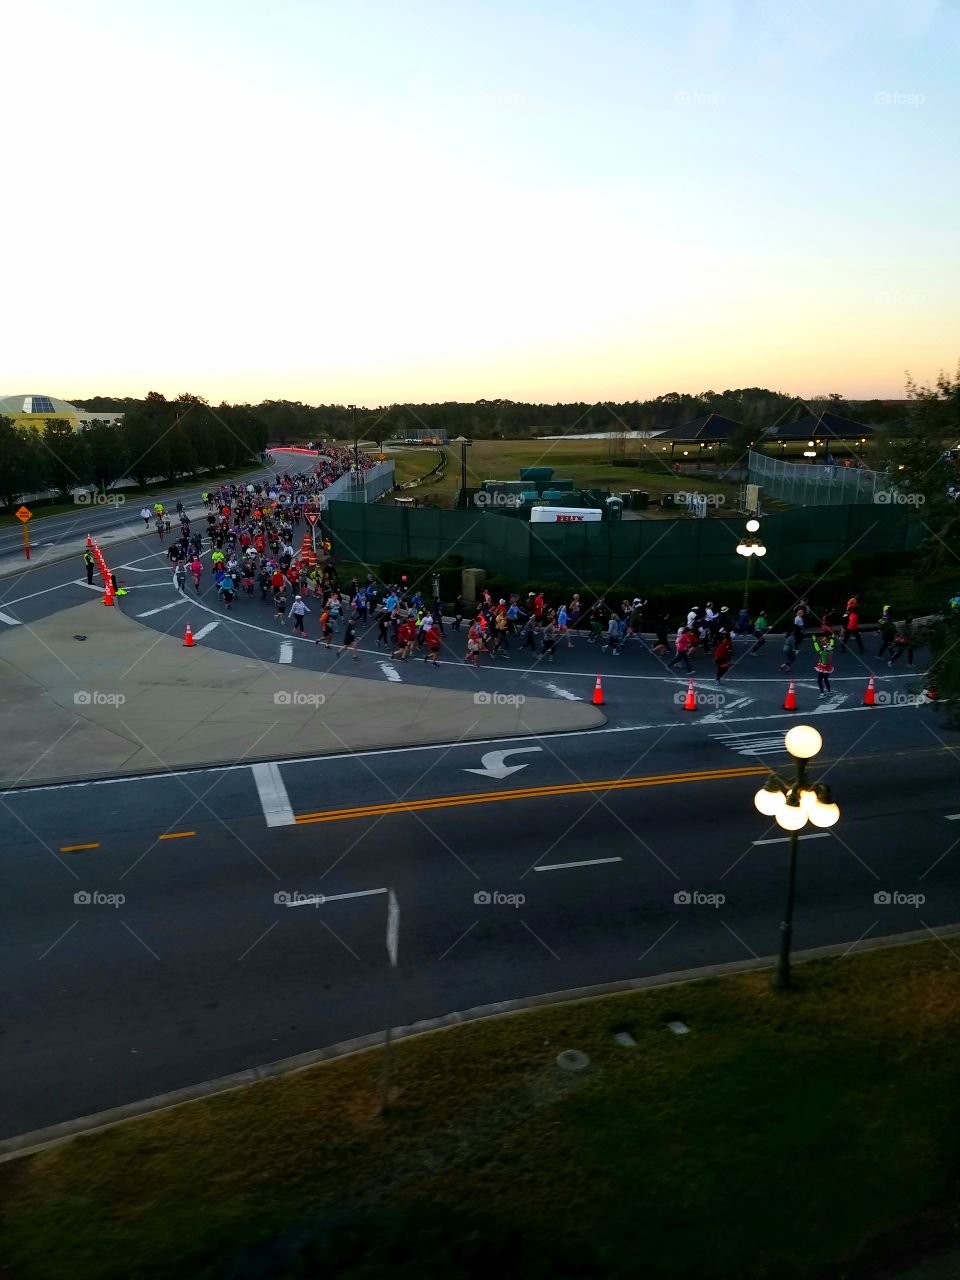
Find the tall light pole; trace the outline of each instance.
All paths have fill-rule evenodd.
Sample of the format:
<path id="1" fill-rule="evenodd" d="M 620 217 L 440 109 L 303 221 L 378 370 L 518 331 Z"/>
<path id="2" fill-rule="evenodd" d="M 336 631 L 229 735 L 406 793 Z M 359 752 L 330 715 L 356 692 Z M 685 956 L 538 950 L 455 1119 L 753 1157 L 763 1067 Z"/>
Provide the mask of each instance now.
<path id="1" fill-rule="evenodd" d="M 786 749 L 796 762 L 796 775 L 792 783 L 773 776 L 754 797 L 755 808 L 764 816 L 773 817 L 781 828 L 789 832 L 789 859 L 787 899 L 781 930 L 780 952 L 773 980 L 773 986 L 784 989 L 791 985 L 790 961 L 796 880 L 798 835 L 807 822 L 824 829 L 831 827 L 839 820 L 840 811 L 825 784 L 810 784 L 806 775 L 807 762 L 819 753 L 823 743 L 820 733 L 811 726 L 797 725 L 786 733 L 784 742 Z"/>
<path id="2" fill-rule="evenodd" d="M 737 554 L 745 558 L 747 562 L 746 566 L 745 583 L 742 608 L 746 609 L 748 605 L 750 577 L 753 556 L 765 556 L 767 549 L 758 535 L 760 528 L 760 521 L 752 518 L 746 522 L 746 536 L 741 539 L 736 548 Z"/>
<path id="3" fill-rule="evenodd" d="M 467 486 L 467 449 L 474 443 L 470 439 L 460 436 L 451 442 L 461 445 L 461 491 L 465 493 Z"/>

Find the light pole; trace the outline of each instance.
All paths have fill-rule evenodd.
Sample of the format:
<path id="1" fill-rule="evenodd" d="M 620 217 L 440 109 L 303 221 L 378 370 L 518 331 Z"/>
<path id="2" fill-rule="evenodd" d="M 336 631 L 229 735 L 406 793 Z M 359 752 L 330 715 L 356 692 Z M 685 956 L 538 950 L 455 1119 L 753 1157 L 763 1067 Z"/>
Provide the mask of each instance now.
<path id="1" fill-rule="evenodd" d="M 819 828 L 830 828 L 839 820 L 840 809 L 832 800 L 829 788 L 824 784 L 813 784 L 808 781 L 806 773 L 807 764 L 822 748 L 821 734 L 811 726 L 799 725 L 788 731 L 785 737 L 785 747 L 796 763 L 796 776 L 792 782 L 772 776 L 754 798 L 755 807 L 764 816 L 773 817 L 781 828 L 789 832 L 789 863 L 787 901 L 781 929 L 780 953 L 773 980 L 774 987 L 785 989 L 791 985 L 790 959 L 796 880 L 798 833 L 809 822 Z"/>
<path id="2" fill-rule="evenodd" d="M 467 486 L 467 449 L 474 443 L 470 439 L 460 436 L 451 442 L 461 445 L 461 491 L 465 493 Z"/>
<path id="3" fill-rule="evenodd" d="M 767 549 L 758 535 L 760 528 L 760 521 L 752 517 L 746 523 L 746 536 L 741 539 L 736 548 L 737 554 L 746 558 L 746 566 L 745 583 L 742 608 L 746 609 L 748 605 L 750 577 L 753 556 L 765 556 Z"/>
<path id="4" fill-rule="evenodd" d="M 354 467 L 355 483 L 359 483 L 359 459 L 358 438 L 357 415 L 357 406 L 353 404 L 348 405 L 352 415 L 353 446 L 354 450 Z"/>

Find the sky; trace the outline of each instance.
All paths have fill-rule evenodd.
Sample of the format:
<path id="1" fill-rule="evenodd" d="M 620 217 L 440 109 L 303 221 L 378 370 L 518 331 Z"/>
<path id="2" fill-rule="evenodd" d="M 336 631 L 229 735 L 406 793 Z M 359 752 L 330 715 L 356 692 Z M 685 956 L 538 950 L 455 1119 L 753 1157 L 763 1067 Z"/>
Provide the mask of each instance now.
<path id="1" fill-rule="evenodd" d="M 5 52 L 0 99 L 5 125 L 0 392 L 83 396 L 194 392 L 217 402 L 275 398 L 366 405 L 496 397 L 543 402 L 640 399 L 665 393 L 760 385 L 806 396 L 838 391 L 849 398 L 904 396 L 905 370 L 924 383 L 960 359 L 960 128 L 960 0 L 454 0 L 38 0 L 5 7 L 0 26 Z"/>

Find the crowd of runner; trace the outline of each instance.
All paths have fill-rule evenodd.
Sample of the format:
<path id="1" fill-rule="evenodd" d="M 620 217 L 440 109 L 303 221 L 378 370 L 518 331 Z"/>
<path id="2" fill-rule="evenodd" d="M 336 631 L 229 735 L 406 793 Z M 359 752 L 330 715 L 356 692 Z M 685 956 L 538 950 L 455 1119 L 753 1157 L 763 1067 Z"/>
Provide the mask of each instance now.
<path id="1" fill-rule="evenodd" d="M 624 598 L 617 609 L 598 601 L 585 608 L 577 592 L 554 604 L 541 593 L 494 595 L 487 589 L 468 613 L 460 596 L 449 604 L 406 583 L 380 583 L 373 576 L 341 582 L 331 546 L 317 522 L 312 536 L 305 515 L 322 510 L 322 493 L 335 480 L 359 467 L 361 473 L 376 464 L 368 455 L 329 446 L 309 472 L 277 473 L 272 481 L 224 485 L 203 495 L 206 517 L 192 524 L 181 501 L 176 503 L 177 532 L 172 528 L 173 518 L 159 503 L 141 512 L 148 530 L 152 522 L 162 541 L 170 534 L 168 553 L 179 590 L 200 592 L 208 571 L 224 609 L 232 612 L 236 601 L 250 598 L 271 606 L 277 628 L 289 625 L 294 635 L 357 659 L 360 630 L 376 627 L 376 648 L 403 662 L 418 658 L 438 666 L 441 647 L 455 643 L 445 630 L 445 620 L 464 645 L 462 659 L 472 666 L 518 657 L 552 664 L 558 651 L 586 643 L 616 658 L 629 648 L 651 654 L 670 668 L 693 673 L 692 657 L 701 653 L 713 661 L 717 682 L 723 679 L 732 664 L 736 639 L 746 641 L 745 656 L 757 656 L 766 645 L 770 622 L 762 607 L 752 617 L 744 607 L 734 616 L 728 606 L 695 606 L 676 624 L 665 610 L 650 611 L 641 597 Z M 827 613 L 815 618 L 806 601 L 798 601 L 784 636 L 780 670 L 789 673 L 808 640 L 821 695 L 829 693 L 835 654 L 852 646 L 864 652 L 859 599 L 852 595 L 836 624 Z M 914 649 L 912 618 L 895 622 L 887 605 L 878 620 L 879 656 L 913 665 Z M 202 564 L 205 551 L 211 556 L 209 571 Z"/>

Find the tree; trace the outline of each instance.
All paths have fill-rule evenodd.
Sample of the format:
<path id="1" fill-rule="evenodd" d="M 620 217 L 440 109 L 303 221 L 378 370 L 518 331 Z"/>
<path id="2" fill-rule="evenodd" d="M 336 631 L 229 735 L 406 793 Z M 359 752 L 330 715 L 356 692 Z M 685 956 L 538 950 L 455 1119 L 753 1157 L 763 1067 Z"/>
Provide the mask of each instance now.
<path id="1" fill-rule="evenodd" d="M 10 418 L 0 417 L 0 498 L 9 509 L 13 509 L 26 494 L 43 489 L 47 484 L 44 453 L 37 432 L 28 427 L 17 427 Z"/>
<path id="2" fill-rule="evenodd" d="M 149 480 L 163 474 L 166 469 L 166 460 L 164 436 L 172 416 L 172 407 L 161 393 L 150 392 L 142 403 L 127 412 L 124 420 L 123 431 L 128 459 L 128 472 L 136 481 L 140 488 L 144 488 Z"/>
<path id="3" fill-rule="evenodd" d="M 112 423 L 100 420 L 93 420 L 84 428 L 84 435 L 90 455 L 94 483 L 102 490 L 106 490 L 112 483 L 125 477 L 129 460 L 126 451 L 126 441 L 123 428 Z"/>
<path id="4" fill-rule="evenodd" d="M 60 418 L 48 418 L 45 423 L 41 438 L 41 443 L 47 454 L 45 466 L 48 482 L 62 502 L 75 488 L 89 485 L 93 479 L 92 457 L 84 435 L 75 430 L 68 420 Z"/>

